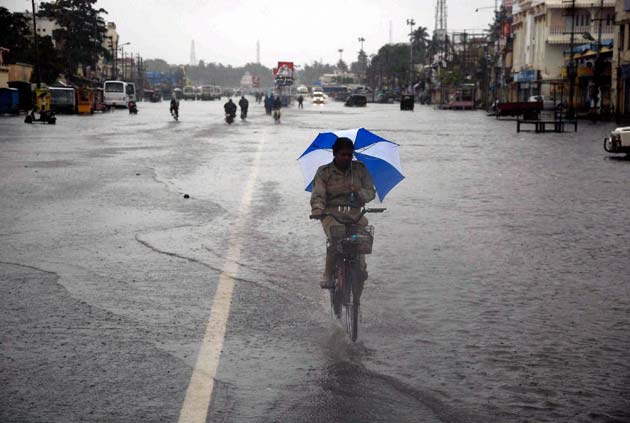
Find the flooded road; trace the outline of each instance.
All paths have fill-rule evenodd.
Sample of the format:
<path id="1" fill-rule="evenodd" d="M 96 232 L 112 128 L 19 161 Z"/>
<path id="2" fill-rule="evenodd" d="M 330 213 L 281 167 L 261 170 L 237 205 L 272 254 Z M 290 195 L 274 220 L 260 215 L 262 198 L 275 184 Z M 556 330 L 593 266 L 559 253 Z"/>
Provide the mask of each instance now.
<path id="1" fill-rule="evenodd" d="M 364 109 L 348 109 L 337 103 L 286 110 L 278 126 L 252 101 L 249 120 L 228 126 L 222 122 L 222 104 L 215 102 L 182 102 L 179 123 L 169 118 L 168 103 L 141 104 L 137 117 L 123 111 L 86 117 L 60 115 L 57 126 L 24 125 L 19 118 L 0 118 L 0 237 L 0 422 L 165 421 L 254 422 L 630 422 L 630 230 L 630 161 L 609 159 L 601 144 L 613 124 L 582 125 L 577 134 L 516 134 L 514 122 L 495 120 L 480 112 L 450 112 L 419 106 L 414 113 L 400 112 L 395 105 L 369 105 Z M 387 196 L 384 214 L 371 217 L 375 230 L 374 254 L 368 258 L 369 278 L 363 296 L 359 342 L 352 344 L 331 318 L 327 298 L 318 287 L 326 247 L 320 225 L 308 220 L 310 206 L 297 159 L 319 131 L 365 127 L 399 144 L 406 179 Z"/>

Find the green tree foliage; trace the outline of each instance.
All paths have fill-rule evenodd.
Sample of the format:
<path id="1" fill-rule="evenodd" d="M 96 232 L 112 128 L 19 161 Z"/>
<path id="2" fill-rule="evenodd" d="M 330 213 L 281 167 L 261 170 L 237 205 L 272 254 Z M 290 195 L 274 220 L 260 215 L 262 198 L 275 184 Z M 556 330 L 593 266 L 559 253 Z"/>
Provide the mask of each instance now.
<path id="1" fill-rule="evenodd" d="M 428 31 L 426 27 L 418 27 L 413 33 L 412 39 L 412 43 L 414 52 L 414 62 L 426 64 L 427 63 L 430 41 L 430 37 Z"/>
<path id="2" fill-rule="evenodd" d="M 36 57 L 32 34 L 26 16 L 21 13 L 12 13 L 6 8 L 0 7 L 0 28 L 4 28 L 0 33 L 0 45 L 11 50 L 3 55 L 5 63 L 24 63 L 34 65 L 36 64 Z M 50 36 L 42 37 L 38 36 L 41 82 L 48 84 L 54 83 L 62 70 L 62 64 L 58 52 L 54 47 Z M 32 82 L 36 82 L 36 69 L 32 75 Z"/>
<path id="3" fill-rule="evenodd" d="M 29 37 L 29 28 L 26 17 L 22 14 L 17 13 L 13 13 L 4 7 L 0 7 L 0 34 L 0 46 L 11 50 L 3 55 L 5 63 L 26 62 L 31 44 Z"/>
<path id="4" fill-rule="evenodd" d="M 343 72 L 347 72 L 348 70 L 348 65 L 341 59 L 340 59 L 337 64 L 336 66 L 339 71 Z"/>
<path id="5" fill-rule="evenodd" d="M 60 53 L 54 48 L 51 36 L 47 36 L 43 37 L 38 37 L 40 70 L 41 80 L 44 84 L 52 85 L 63 71 L 63 61 L 60 57 Z M 36 64 L 35 55 L 35 50 L 33 46 L 27 52 L 28 56 L 26 62 L 32 64 Z M 31 77 L 31 82 L 36 82 L 36 78 L 35 69 Z"/>
<path id="6" fill-rule="evenodd" d="M 104 20 L 101 15 L 108 13 L 103 9 L 94 7 L 98 0 L 58 0 L 54 2 L 41 2 L 39 16 L 54 19 L 60 28 L 54 31 L 53 36 L 58 46 L 63 52 L 63 62 L 64 72 L 68 75 L 74 75 L 79 68 L 86 74 L 88 67 L 95 68 L 100 56 L 110 58 L 110 53 L 103 45 L 104 36 L 107 30 Z"/>
<path id="7" fill-rule="evenodd" d="M 352 62 L 350 68 L 351 72 L 361 75 L 367 71 L 368 67 L 368 57 L 364 50 L 360 50 L 358 54 L 357 60 L 356 62 Z"/>
<path id="8" fill-rule="evenodd" d="M 335 66 L 315 61 L 311 64 L 306 64 L 301 70 L 297 72 L 297 78 L 299 83 L 307 85 L 312 85 L 319 81 L 320 77 L 324 74 L 332 73 L 336 70 Z"/>
<path id="9" fill-rule="evenodd" d="M 146 59 L 144 62 L 145 70 L 151 72 L 158 72 L 167 73 L 173 70 L 177 66 L 172 66 L 168 64 L 165 60 L 158 58 L 153 59 Z"/>
<path id="10" fill-rule="evenodd" d="M 262 87 L 268 87 L 273 85 L 273 74 L 272 70 L 260 64 L 254 63 L 249 63 L 243 66 L 238 67 L 226 66 L 220 63 L 206 63 L 201 59 L 197 65 L 193 66 L 188 65 L 183 67 L 186 79 L 190 81 L 193 85 L 217 85 L 223 87 L 239 87 L 242 76 L 248 71 L 252 76 L 259 76 Z M 165 60 L 157 58 L 144 61 L 146 71 L 176 75 L 178 80 L 180 79 L 178 74 L 182 69 L 180 66 L 168 64 Z"/>
<path id="11" fill-rule="evenodd" d="M 371 84 L 390 88 L 408 86 L 409 70 L 409 44 L 405 43 L 398 43 L 396 44 L 388 44 L 381 47 L 378 52 L 373 58 L 368 69 L 368 78 L 373 82 Z"/>

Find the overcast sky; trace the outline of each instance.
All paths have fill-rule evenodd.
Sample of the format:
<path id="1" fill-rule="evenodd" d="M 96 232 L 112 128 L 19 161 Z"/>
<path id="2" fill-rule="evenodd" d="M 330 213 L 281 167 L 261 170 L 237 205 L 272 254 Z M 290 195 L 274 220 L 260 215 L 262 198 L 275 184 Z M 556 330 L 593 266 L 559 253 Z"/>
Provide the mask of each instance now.
<path id="1" fill-rule="evenodd" d="M 406 41 L 409 30 L 405 25 L 406 19 L 413 18 L 417 25 L 425 26 L 432 32 L 435 20 L 435 0 L 317 0 L 313 1 L 287 0 L 99 0 L 97 4 L 109 12 L 105 19 L 116 23 L 121 42 L 131 42 L 124 50 L 140 54 L 146 58 L 160 57 L 171 63 L 189 64 L 191 40 L 195 40 L 196 58 L 211 62 L 220 62 L 236 66 L 256 61 L 256 41 L 260 40 L 261 62 L 271 68 L 279 61 L 293 61 L 300 64 L 320 60 L 334 64 L 339 58 L 338 49 L 344 49 L 343 57 L 347 62 L 355 60 L 359 47 L 358 37 L 363 36 L 366 40 L 364 48 L 368 54 L 374 53 L 389 40 L 389 25 L 391 21 L 394 42 Z M 492 8 L 475 11 L 478 7 L 494 7 L 494 0 L 448 0 L 448 30 L 485 29 L 492 19 Z M 30 8 L 31 0 L 0 0 L 0 4 L 14 11 Z"/>

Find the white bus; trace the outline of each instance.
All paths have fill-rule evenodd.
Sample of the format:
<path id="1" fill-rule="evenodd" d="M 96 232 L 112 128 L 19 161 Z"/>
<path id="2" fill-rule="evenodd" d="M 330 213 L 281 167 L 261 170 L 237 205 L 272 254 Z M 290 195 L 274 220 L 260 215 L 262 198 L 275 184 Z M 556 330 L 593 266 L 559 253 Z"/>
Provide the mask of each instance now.
<path id="1" fill-rule="evenodd" d="M 115 81 L 104 81 L 104 103 L 106 107 L 127 107 L 130 99 L 128 92 L 127 83 L 123 81 Z M 135 97 L 135 91 L 134 94 Z"/>
<path id="2" fill-rule="evenodd" d="M 127 84 L 126 88 L 126 92 L 128 96 L 128 101 L 137 101 L 136 94 L 135 83 L 125 83 Z"/>

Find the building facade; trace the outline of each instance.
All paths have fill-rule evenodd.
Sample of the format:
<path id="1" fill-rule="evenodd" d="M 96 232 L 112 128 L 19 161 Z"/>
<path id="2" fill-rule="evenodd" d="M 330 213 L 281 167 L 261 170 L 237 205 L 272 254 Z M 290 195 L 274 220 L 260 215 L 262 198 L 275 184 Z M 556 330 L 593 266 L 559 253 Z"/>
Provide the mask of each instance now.
<path id="1" fill-rule="evenodd" d="M 574 60 L 581 59 L 576 63 L 579 75 L 574 82 L 574 103 L 585 103 L 592 90 L 592 81 L 587 80 L 594 77 L 589 71 L 580 71 L 580 68 L 592 68 L 593 64 L 587 61 L 584 53 L 598 56 L 603 44 L 611 45 L 614 32 L 614 22 L 615 0 L 574 0 L 515 0 L 513 4 L 513 63 L 512 70 L 518 98 L 521 102 L 534 95 L 542 95 L 558 102 L 567 103 L 568 85 L 566 67 L 570 60 L 572 47 L 574 54 Z M 603 93 L 607 90 L 602 86 L 601 81 L 598 87 Z M 594 42 L 596 51 L 591 50 Z M 610 83 L 608 83 L 608 94 L 610 91 Z M 573 32 L 573 44 L 570 43 Z M 604 93 L 599 98 L 603 100 Z"/>
<path id="2" fill-rule="evenodd" d="M 617 0 L 615 8 L 616 16 L 616 25 L 613 54 L 612 75 L 612 88 L 611 92 L 615 108 L 615 112 L 618 119 L 630 120 L 630 1 L 626 0 Z"/>

